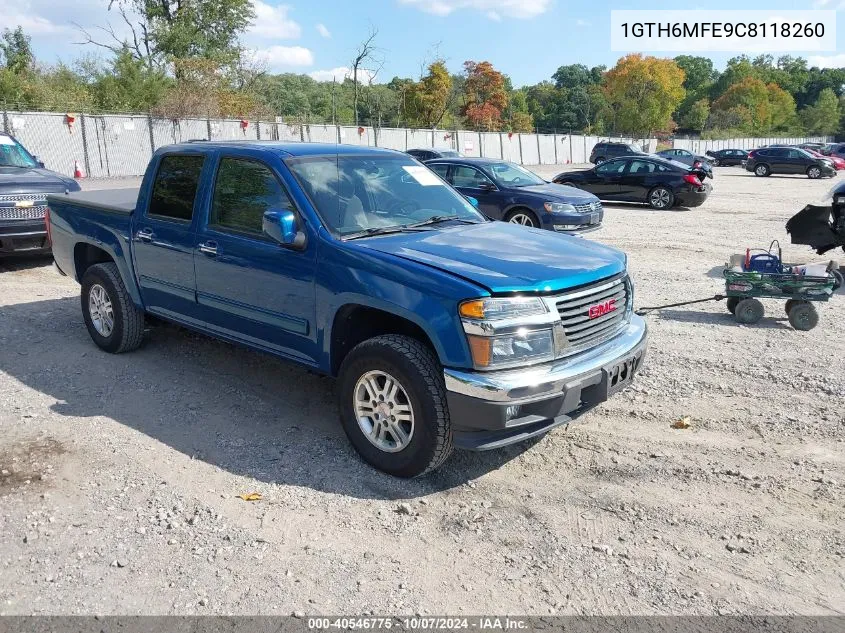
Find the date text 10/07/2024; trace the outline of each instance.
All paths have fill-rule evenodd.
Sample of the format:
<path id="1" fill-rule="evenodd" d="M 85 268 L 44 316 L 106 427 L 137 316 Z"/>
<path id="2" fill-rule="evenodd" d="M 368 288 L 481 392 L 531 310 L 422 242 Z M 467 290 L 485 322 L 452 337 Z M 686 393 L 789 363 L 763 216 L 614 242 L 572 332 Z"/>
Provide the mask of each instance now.
<path id="1" fill-rule="evenodd" d="M 457 630 L 500 631 L 516 631 L 527 630 L 531 627 L 526 619 L 507 617 L 485 616 L 480 616 L 471 618 L 461 617 L 326 617 L 308 618 L 307 623 L 308 630 L 377 630 L 381 629 L 414 630 L 450 631 Z"/>

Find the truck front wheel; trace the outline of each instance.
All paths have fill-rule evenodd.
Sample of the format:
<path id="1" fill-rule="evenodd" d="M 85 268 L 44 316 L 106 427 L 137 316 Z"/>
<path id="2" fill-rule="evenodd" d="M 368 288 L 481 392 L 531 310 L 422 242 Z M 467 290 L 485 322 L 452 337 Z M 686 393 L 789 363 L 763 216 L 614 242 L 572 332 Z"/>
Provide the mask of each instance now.
<path id="1" fill-rule="evenodd" d="M 120 353 L 133 350 L 139 347 L 142 341 L 144 332 L 144 313 L 135 306 L 114 263 L 101 263 L 92 266 L 86 270 L 81 281 L 81 305 L 85 324 L 93 341 L 102 349 L 111 353 Z"/>
<path id="2" fill-rule="evenodd" d="M 452 452 L 452 434 L 442 368 L 432 351 L 414 338 L 393 334 L 374 337 L 359 344 L 347 355 L 340 368 L 338 386 L 339 409 L 344 431 L 362 458 L 377 469 L 395 476 L 409 478 L 426 474 L 441 465 Z"/>

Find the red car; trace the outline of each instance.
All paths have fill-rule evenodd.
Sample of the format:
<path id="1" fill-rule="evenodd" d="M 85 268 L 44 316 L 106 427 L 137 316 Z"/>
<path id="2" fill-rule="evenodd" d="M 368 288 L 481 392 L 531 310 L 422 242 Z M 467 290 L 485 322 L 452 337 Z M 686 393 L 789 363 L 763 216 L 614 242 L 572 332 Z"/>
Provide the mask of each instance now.
<path id="1" fill-rule="evenodd" d="M 807 148 L 802 148 L 807 152 L 816 158 L 820 158 L 830 160 L 837 171 L 845 169 L 845 159 L 843 159 L 833 155 L 829 156 L 824 155 L 817 151 Z"/>

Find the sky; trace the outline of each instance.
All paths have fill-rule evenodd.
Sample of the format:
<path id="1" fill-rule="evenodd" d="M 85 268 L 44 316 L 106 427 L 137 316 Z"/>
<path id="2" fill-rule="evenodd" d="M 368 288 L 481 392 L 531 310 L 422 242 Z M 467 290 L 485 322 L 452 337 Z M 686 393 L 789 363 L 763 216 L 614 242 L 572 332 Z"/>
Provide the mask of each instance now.
<path id="1" fill-rule="evenodd" d="M 561 64 L 613 65 L 622 53 L 610 51 L 610 10 L 646 8 L 641 2 L 627 0 L 402 0 L 255 0 L 256 20 L 243 39 L 269 71 L 306 73 L 320 80 L 342 79 L 357 45 L 366 38 L 371 28 L 377 29 L 376 43 L 384 63 L 375 80 L 385 82 L 396 76 L 418 78 L 424 65 L 438 57 L 445 59 L 451 72 L 459 72 L 464 60 L 487 60 L 510 77 L 516 87 L 548 79 Z M 20 24 L 31 37 L 37 58 L 44 63 L 69 62 L 83 54 L 98 52 L 98 48 L 76 44 L 82 39 L 73 22 L 92 30 L 109 23 L 120 30 L 119 16 L 107 10 L 108 0 L 0 0 L 0 29 Z M 845 0 L 812 0 L 805 8 L 837 9 L 837 51 L 820 54 L 811 52 L 804 55 L 815 66 L 845 66 L 845 48 L 842 35 Z M 793 0 L 746 0 L 741 8 L 777 11 L 798 8 Z M 735 0 L 708 0 L 706 8 L 715 10 L 737 8 Z M 679 9 L 677 0 L 650 0 L 648 9 Z M 719 69 L 737 53 L 708 53 Z"/>

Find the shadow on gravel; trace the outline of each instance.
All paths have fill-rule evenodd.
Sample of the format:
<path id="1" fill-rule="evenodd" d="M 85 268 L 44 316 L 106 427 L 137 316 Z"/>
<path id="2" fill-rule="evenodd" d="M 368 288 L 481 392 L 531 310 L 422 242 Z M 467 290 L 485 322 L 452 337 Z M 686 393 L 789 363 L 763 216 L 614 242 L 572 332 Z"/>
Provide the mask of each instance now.
<path id="1" fill-rule="evenodd" d="M 656 213 L 671 212 L 688 212 L 693 210 L 695 208 L 679 206 L 675 206 L 669 209 L 658 210 L 651 207 L 648 204 L 636 202 L 620 202 L 602 201 L 602 204 L 605 209 L 609 208 L 613 209 L 640 210 L 648 211 Z"/>
<path id="2" fill-rule="evenodd" d="M 332 379 L 321 377 L 268 356 L 227 344 L 172 325 L 154 327 L 140 350 L 116 356 L 101 351 L 93 344 L 84 326 L 76 297 L 4 306 L 0 310 L 0 369 L 29 387 L 58 400 L 50 409 L 61 415 L 76 418 L 105 416 L 147 435 L 180 452 L 237 475 L 264 482 L 307 487 L 322 492 L 372 499 L 407 499 L 453 488 L 501 467 L 530 448 L 531 442 L 485 453 L 457 452 L 437 471 L 424 478 L 407 481 L 379 473 L 360 460 L 345 437 L 336 413 Z"/>
<path id="3" fill-rule="evenodd" d="M 17 271 L 43 267 L 52 263 L 52 255 L 41 256 L 0 256 L 0 273 Z"/>
<path id="4" fill-rule="evenodd" d="M 656 312 L 660 319 L 672 321 L 694 323 L 705 323 L 726 326 L 772 329 L 792 329 L 788 322 L 786 315 L 774 317 L 770 314 L 766 314 L 762 320 L 752 325 L 742 325 L 737 323 L 725 307 L 724 302 L 719 302 L 724 310 L 724 314 L 692 309 L 666 309 Z"/>

